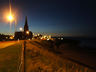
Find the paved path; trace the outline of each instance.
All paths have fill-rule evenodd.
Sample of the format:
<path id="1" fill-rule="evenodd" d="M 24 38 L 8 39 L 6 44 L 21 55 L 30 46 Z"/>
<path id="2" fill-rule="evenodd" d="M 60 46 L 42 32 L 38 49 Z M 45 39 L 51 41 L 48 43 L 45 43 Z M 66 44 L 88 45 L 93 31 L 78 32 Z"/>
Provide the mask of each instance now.
<path id="1" fill-rule="evenodd" d="M 12 45 L 17 43 L 17 41 L 7 41 L 5 42 L 0 42 L 0 49 L 5 48 Z"/>

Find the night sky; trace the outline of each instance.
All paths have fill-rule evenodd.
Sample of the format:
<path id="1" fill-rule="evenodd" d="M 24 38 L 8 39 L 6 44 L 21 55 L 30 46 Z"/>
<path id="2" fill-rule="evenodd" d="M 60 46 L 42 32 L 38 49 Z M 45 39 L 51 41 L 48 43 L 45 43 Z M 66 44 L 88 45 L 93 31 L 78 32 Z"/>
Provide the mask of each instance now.
<path id="1" fill-rule="evenodd" d="M 45 33 L 50 34 L 55 33 L 56 35 L 59 34 L 64 34 L 64 36 L 81 36 L 96 37 L 96 7 L 95 0 L 94 1 L 92 0 L 13 0 L 11 1 L 12 5 L 12 10 L 16 13 L 17 25 L 17 30 L 21 27 L 23 27 L 25 20 L 25 16 L 29 17 L 28 18 L 29 29 L 33 32 L 38 33 Z M 4 33 L 5 34 L 9 33 L 9 23 L 4 21 L 3 15 L 5 10 L 8 10 L 9 2 L 8 0 L 0 0 L 0 33 Z M 12 34 L 14 31 L 14 23 L 13 21 L 12 30 Z"/>

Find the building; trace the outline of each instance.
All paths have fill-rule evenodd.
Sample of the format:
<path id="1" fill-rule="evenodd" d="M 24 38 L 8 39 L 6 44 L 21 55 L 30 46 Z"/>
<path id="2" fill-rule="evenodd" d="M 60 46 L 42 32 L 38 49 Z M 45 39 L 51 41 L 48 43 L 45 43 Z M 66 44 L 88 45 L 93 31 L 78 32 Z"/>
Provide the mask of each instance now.
<path id="1" fill-rule="evenodd" d="M 17 39 L 22 40 L 32 39 L 33 35 L 34 34 L 30 31 L 29 30 L 27 18 L 27 15 L 25 19 L 24 31 L 21 31 L 15 32 L 15 40 L 19 40 Z"/>

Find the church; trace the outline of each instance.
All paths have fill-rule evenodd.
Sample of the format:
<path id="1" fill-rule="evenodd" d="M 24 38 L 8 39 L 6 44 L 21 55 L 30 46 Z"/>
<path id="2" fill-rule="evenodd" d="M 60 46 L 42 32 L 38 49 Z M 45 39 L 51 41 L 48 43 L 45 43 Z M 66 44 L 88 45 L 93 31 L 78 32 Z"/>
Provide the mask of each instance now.
<path id="1" fill-rule="evenodd" d="M 24 31 L 19 31 L 15 32 L 15 38 L 14 36 L 15 40 L 19 40 L 17 39 L 22 40 L 32 39 L 33 35 L 34 34 L 30 31 L 29 30 L 27 18 L 27 15 L 25 19 Z"/>

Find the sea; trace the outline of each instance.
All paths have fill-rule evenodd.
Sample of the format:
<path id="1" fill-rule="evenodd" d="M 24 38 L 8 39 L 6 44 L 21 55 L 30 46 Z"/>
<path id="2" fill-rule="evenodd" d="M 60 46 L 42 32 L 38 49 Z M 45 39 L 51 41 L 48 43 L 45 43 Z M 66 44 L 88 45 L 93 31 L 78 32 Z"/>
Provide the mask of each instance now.
<path id="1" fill-rule="evenodd" d="M 62 37 L 65 39 L 78 40 L 80 41 L 80 45 L 81 47 L 85 46 L 91 48 L 96 48 L 96 38 L 84 37 Z"/>

